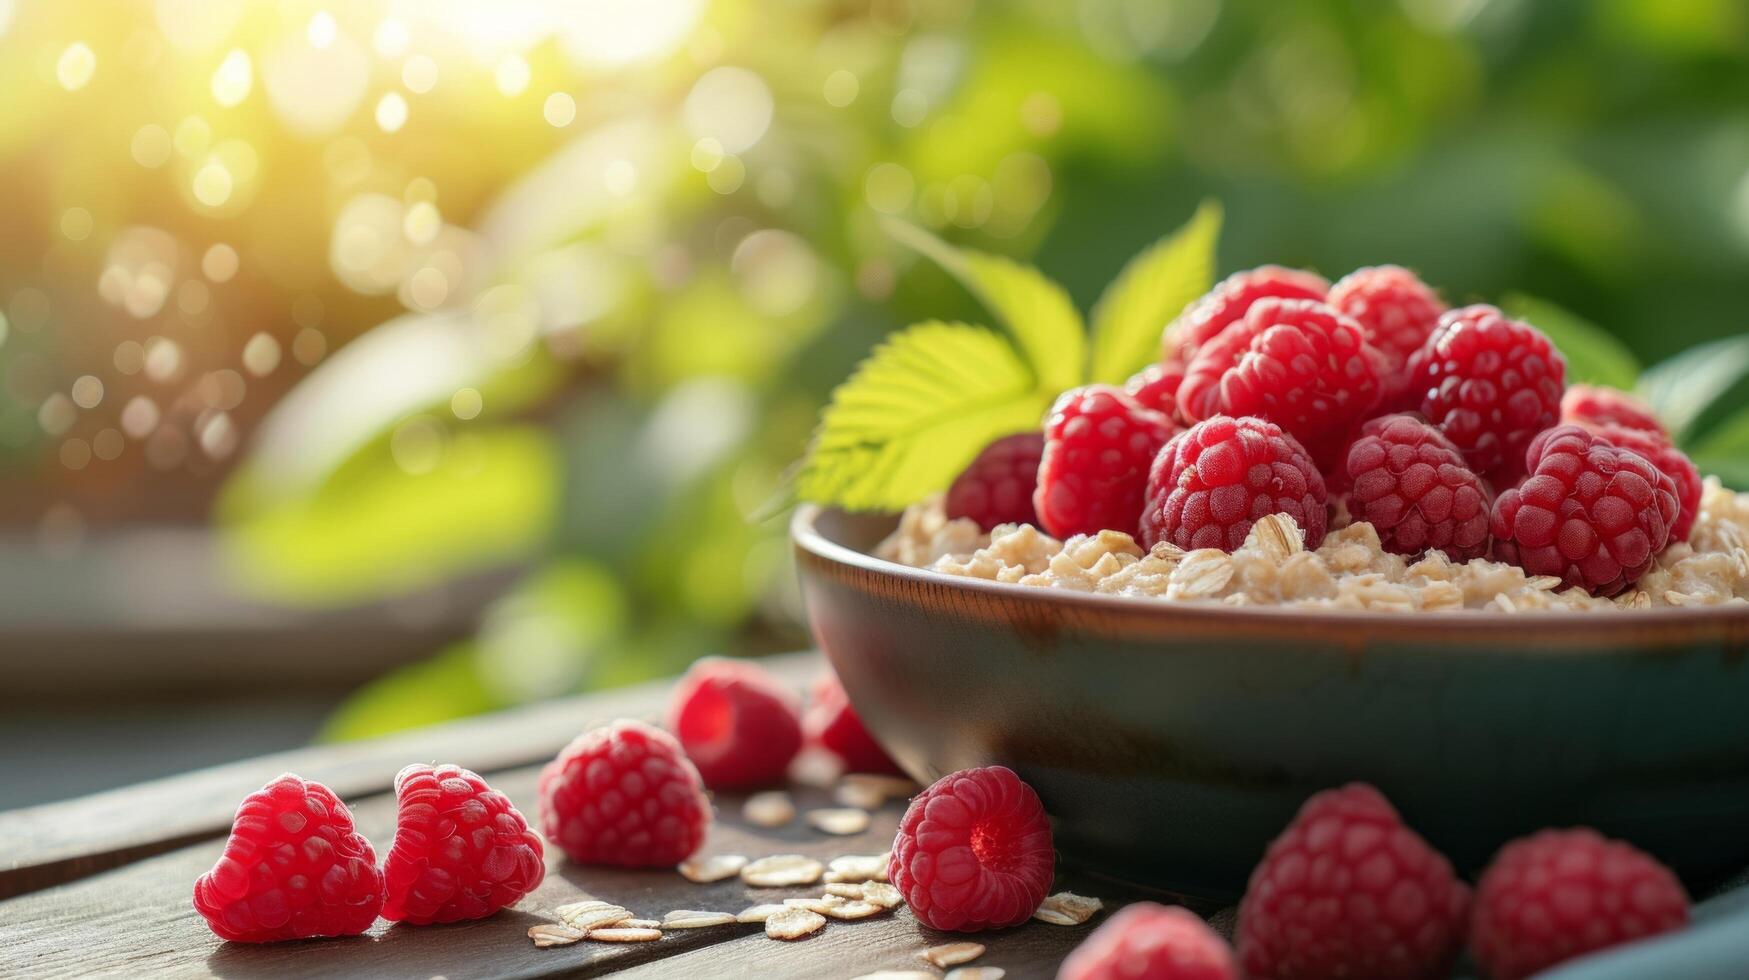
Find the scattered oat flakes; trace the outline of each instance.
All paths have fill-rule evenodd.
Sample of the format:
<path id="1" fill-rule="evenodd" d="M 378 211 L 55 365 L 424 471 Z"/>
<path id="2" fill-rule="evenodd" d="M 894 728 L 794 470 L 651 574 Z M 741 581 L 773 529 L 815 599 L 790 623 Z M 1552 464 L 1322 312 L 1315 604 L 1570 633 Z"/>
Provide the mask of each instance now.
<path id="1" fill-rule="evenodd" d="M 740 870 L 741 879 L 747 884 L 754 887 L 787 887 L 813 884 L 819 880 L 825 867 L 818 861 L 799 854 L 781 854 L 755 859 Z"/>
<path id="2" fill-rule="evenodd" d="M 691 859 L 679 865 L 678 870 L 682 876 L 695 883 L 710 883 L 736 876 L 748 862 L 748 858 L 741 855 L 715 855 L 707 857 Z"/>
<path id="3" fill-rule="evenodd" d="M 946 974 L 943 980 L 1002 980 L 1006 972 L 1002 967 L 982 966 L 980 967 L 963 967 L 952 970 Z"/>
<path id="4" fill-rule="evenodd" d="M 817 829 L 830 834 L 841 836 L 853 835 L 865 831 L 870 823 L 870 814 L 865 810 L 852 807 L 843 808 L 825 808 L 812 810 L 807 813 L 808 822 Z"/>
<path id="5" fill-rule="evenodd" d="M 877 787 L 858 782 L 850 782 L 848 776 L 840 781 L 833 791 L 833 797 L 836 802 L 844 806 L 869 810 L 876 809 L 883 805 L 886 799 L 885 793 Z"/>
<path id="6" fill-rule="evenodd" d="M 735 917 L 738 923 L 764 923 L 771 914 L 785 910 L 788 906 L 780 903 L 756 905 L 744 910 Z"/>
<path id="7" fill-rule="evenodd" d="M 817 931 L 826 924 L 826 919 L 818 913 L 803 908 L 787 908 L 773 913 L 765 919 L 765 930 L 768 937 L 781 940 L 793 940 Z"/>
<path id="8" fill-rule="evenodd" d="M 633 917 L 630 911 L 614 904 L 596 900 L 588 900 L 561 906 L 554 910 L 554 914 L 567 926 L 585 931 L 611 926 Z"/>
<path id="9" fill-rule="evenodd" d="M 837 896 L 828 895 L 819 897 L 810 897 L 785 899 L 783 903 L 786 907 L 806 909 L 817 913 L 824 914 L 832 907 L 845 904 L 847 900 Z"/>
<path id="10" fill-rule="evenodd" d="M 661 929 L 678 930 L 703 928 L 736 923 L 737 917 L 733 914 L 718 912 L 687 910 L 675 910 L 667 913 L 659 925 Z"/>
<path id="11" fill-rule="evenodd" d="M 889 909 L 894 908 L 903 903 L 903 896 L 896 887 L 885 882 L 870 881 L 862 884 L 862 900 Z"/>
<path id="12" fill-rule="evenodd" d="M 615 928 L 641 928 L 648 929 L 661 927 L 661 923 L 656 920 L 637 918 L 627 919 L 615 924 Z"/>
<path id="13" fill-rule="evenodd" d="M 829 917 L 842 920 L 855 920 L 871 917 L 886 911 L 884 907 L 865 901 L 858 900 L 844 902 L 828 906 L 822 910 L 823 914 Z"/>
<path id="14" fill-rule="evenodd" d="M 957 942 L 930 947 L 919 955 L 933 965 L 943 969 L 972 961 L 983 954 L 987 948 L 983 945 L 973 942 Z"/>
<path id="15" fill-rule="evenodd" d="M 1034 914 L 1033 918 L 1053 925 L 1072 926 L 1083 924 L 1103 908 L 1103 901 L 1097 898 L 1082 896 L 1066 891 L 1051 895 L 1044 900 Z"/>
<path id="16" fill-rule="evenodd" d="M 848 899 L 861 900 L 864 894 L 864 888 L 862 883 L 828 882 L 825 886 L 824 890 L 827 895 Z"/>
<path id="17" fill-rule="evenodd" d="M 795 818 L 796 809 L 789 795 L 782 791 L 768 791 L 753 794 L 743 803 L 742 816 L 749 823 L 760 827 L 771 828 L 786 825 Z"/>
<path id="18" fill-rule="evenodd" d="M 585 937 L 585 932 L 562 924 L 544 923 L 528 928 L 527 934 L 537 948 L 547 948 L 557 946 L 571 945 L 580 941 Z"/>
<path id="19" fill-rule="evenodd" d="M 846 855 L 832 859 L 829 863 L 825 877 L 828 882 L 857 883 L 868 881 L 886 881 L 890 852 L 877 855 Z"/>
<path id="20" fill-rule="evenodd" d="M 634 943 L 655 941 L 660 939 L 663 933 L 657 928 L 636 928 L 610 927 L 590 930 L 587 937 L 591 941 L 615 943 Z"/>

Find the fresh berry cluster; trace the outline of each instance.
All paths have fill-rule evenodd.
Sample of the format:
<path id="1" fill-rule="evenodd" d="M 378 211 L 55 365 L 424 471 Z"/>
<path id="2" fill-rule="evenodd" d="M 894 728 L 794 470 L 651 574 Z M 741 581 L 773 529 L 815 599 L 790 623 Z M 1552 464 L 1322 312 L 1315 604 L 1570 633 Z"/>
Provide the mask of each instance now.
<path id="1" fill-rule="evenodd" d="M 1628 590 L 1667 545 L 1687 540 L 1699 511 L 1702 478 L 1649 409 L 1621 391 L 1566 383 L 1566 362 L 1547 335 L 1489 305 L 1447 309 L 1437 293 L 1406 268 L 1385 265 L 1357 270 L 1332 285 L 1315 274 L 1270 265 L 1236 274 L 1187 307 L 1163 332 L 1162 357 L 1119 388 L 1097 383 L 1061 394 L 1040 432 L 1010 435 L 988 446 L 955 482 L 947 497 L 948 516 L 971 518 L 985 531 L 1004 523 L 1032 523 L 1059 538 L 1111 529 L 1130 533 L 1143 543 L 1235 550 L 1258 519 L 1279 512 L 1294 517 L 1309 549 L 1321 544 L 1332 507 L 1342 505 L 1350 519 L 1372 523 L 1385 550 L 1411 557 L 1436 549 L 1458 562 L 1489 556 L 1606 597 Z M 1589 441 L 1580 453 L 1569 436 L 1551 445 L 1549 434 L 1563 424 L 1583 430 Z"/>

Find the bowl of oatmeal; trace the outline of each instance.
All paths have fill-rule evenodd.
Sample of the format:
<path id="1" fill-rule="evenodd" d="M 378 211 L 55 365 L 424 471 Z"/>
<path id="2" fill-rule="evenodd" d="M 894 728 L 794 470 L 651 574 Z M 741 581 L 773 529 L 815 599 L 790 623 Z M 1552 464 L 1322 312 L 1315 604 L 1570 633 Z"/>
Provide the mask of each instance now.
<path id="1" fill-rule="evenodd" d="M 1287 514 L 1261 519 L 1233 551 L 1142 545 L 1117 530 L 1056 539 L 1030 525 L 1000 525 L 985 533 L 972 520 L 949 520 L 938 498 L 885 517 L 805 505 L 791 526 L 811 627 L 868 725 L 912 776 L 926 781 L 970 765 L 1007 764 L 1038 789 L 1058 824 L 1057 840 L 1068 858 L 1092 869 L 1188 893 L 1235 897 L 1266 842 L 1310 792 L 1355 779 L 1377 784 L 1460 869 L 1476 870 L 1503 841 L 1542 826 L 1587 824 L 1653 851 L 1699 887 L 1749 864 L 1749 638 L 1749 497 L 1708 481 L 1689 541 L 1667 547 L 1632 589 L 1607 599 L 1484 557 L 1458 563 L 1436 549 L 1414 558 L 1385 551 L 1373 526 L 1338 512 L 1315 549 Z"/>

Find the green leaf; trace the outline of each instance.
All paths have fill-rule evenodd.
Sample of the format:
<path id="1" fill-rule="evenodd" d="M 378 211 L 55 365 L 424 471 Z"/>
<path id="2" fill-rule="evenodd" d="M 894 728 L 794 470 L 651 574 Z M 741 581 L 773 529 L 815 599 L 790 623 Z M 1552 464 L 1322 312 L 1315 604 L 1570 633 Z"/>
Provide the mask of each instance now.
<path id="1" fill-rule="evenodd" d="M 1133 258 L 1105 291 L 1092 311 L 1092 381 L 1119 384 L 1159 357 L 1160 337 L 1165 326 L 1191 302 L 1211 288 L 1216 262 L 1215 250 L 1223 219 L 1221 207 L 1213 201 L 1203 203 L 1187 223 Z"/>
<path id="2" fill-rule="evenodd" d="M 1632 391 L 1640 375 L 1640 366 L 1634 355 L 1610 333 L 1549 301 L 1521 293 L 1505 296 L 1502 307 L 1512 316 L 1526 320 L 1547 335 L 1567 359 L 1567 382 L 1603 385 Z"/>
<path id="3" fill-rule="evenodd" d="M 326 720 L 317 736 L 319 741 L 334 742 L 371 738 L 488 712 L 507 706 L 487 693 L 472 641 L 461 641 L 427 660 L 398 668 L 353 692 Z"/>
<path id="4" fill-rule="evenodd" d="M 886 340 L 833 395 L 797 480 L 798 495 L 805 500 L 859 510 L 897 510 L 947 486 L 979 450 L 995 438 L 1036 427 L 1053 396 L 1010 343 L 999 334 L 984 327 L 931 321 L 914 325 Z"/>
<path id="5" fill-rule="evenodd" d="M 1086 336 L 1083 321 L 1063 287 L 1032 267 L 1001 256 L 956 247 L 911 224 L 890 219 L 885 224 L 891 235 L 934 261 L 960 281 L 1009 331 L 1036 375 L 1039 387 L 1054 395 L 1084 382 L 1086 366 Z"/>
<path id="6" fill-rule="evenodd" d="M 1717 475 L 1725 483 L 1738 491 L 1749 491 L 1749 410 L 1742 410 L 1716 426 L 1692 446 L 1691 455 L 1696 465 L 1703 474 Z"/>
<path id="7" fill-rule="evenodd" d="M 1741 393 L 1749 384 L 1749 334 L 1717 341 L 1692 348 L 1645 370 L 1639 390 L 1657 414 L 1682 444 L 1692 443 L 1735 407 L 1743 404 Z"/>

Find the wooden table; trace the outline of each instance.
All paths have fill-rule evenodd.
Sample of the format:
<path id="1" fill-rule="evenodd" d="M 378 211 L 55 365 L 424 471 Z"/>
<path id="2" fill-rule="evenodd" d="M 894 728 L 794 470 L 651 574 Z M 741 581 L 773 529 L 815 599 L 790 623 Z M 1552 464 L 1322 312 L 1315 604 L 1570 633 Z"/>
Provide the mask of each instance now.
<path id="1" fill-rule="evenodd" d="M 963 938 L 924 928 L 905 910 L 867 920 L 838 922 L 797 942 L 774 942 L 757 925 L 735 925 L 665 934 L 659 942 L 625 945 L 590 943 L 536 950 L 524 933 L 559 905 L 588 897 L 607 899 L 650 919 L 680 908 L 735 911 L 760 903 L 821 893 L 821 888 L 751 889 L 736 880 L 693 885 L 671 870 L 632 871 L 576 866 L 550 847 L 544 884 L 515 908 L 478 922 L 436 927 L 376 926 L 364 937 L 258 946 L 224 943 L 211 934 L 191 906 L 192 883 L 220 855 L 237 802 L 284 770 L 327 783 L 351 805 L 359 828 L 383 854 L 392 838 L 395 810 L 391 781 L 408 762 L 453 762 L 477 770 L 533 818 L 538 767 L 589 724 L 621 716 L 656 721 L 669 693 L 664 682 L 574 698 L 361 743 L 312 748 L 236 763 L 56 804 L 0 813 L 0 977 L 128 976 L 311 977 L 667 977 L 849 978 L 873 971 L 927 968 L 917 955 L 930 946 Z M 903 804 L 891 801 L 876 813 L 868 831 L 851 837 L 830 837 L 800 820 L 775 830 L 752 827 L 740 818 L 741 796 L 718 795 L 717 820 L 703 853 L 844 855 L 880 853 L 890 847 Z M 1076 928 L 1034 924 L 974 938 L 989 948 L 973 965 L 1003 967 L 1012 980 L 1052 977 L 1063 956 L 1104 918 Z M 1063 872 L 1057 887 L 1104 898 L 1110 907 L 1138 895 L 1118 885 Z M 799 689 L 822 668 L 812 654 L 772 660 L 776 672 Z M 826 790 L 793 787 L 799 810 L 831 804 Z"/>

